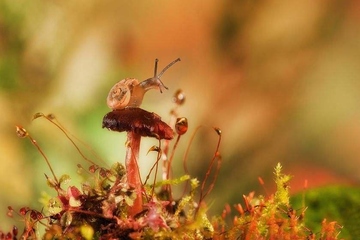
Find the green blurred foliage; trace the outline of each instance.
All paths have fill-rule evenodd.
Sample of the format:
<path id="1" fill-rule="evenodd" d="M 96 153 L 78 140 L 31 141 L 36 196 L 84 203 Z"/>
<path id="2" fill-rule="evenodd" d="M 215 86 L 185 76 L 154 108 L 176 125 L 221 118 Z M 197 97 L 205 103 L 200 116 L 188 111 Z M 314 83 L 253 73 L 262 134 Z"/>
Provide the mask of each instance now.
<path id="1" fill-rule="evenodd" d="M 242 195 L 260 188 L 256 180 L 259 175 L 267 182 L 272 182 L 272 169 L 278 161 L 298 180 L 291 189 L 295 192 L 302 188 L 302 181 L 307 178 L 310 186 L 338 183 L 359 183 L 360 136 L 359 117 L 360 90 L 359 86 L 360 68 L 356 65 L 360 56 L 359 2 L 355 1 L 328 0 L 324 1 L 290 1 L 282 3 L 267 1 L 221 1 L 207 2 L 159 1 L 155 4 L 151 2 L 107 1 L 47 1 L 1 0 L 0 5 L 0 107 L 2 114 L 0 121 L 0 147 L 2 167 L 0 171 L 1 199 L 0 216 L 4 216 L 6 205 L 20 206 L 34 204 L 40 191 L 45 189 L 44 173 L 49 172 L 40 155 L 30 144 L 17 138 L 14 133 L 14 124 L 21 124 L 32 134 L 49 158 L 58 174 L 71 174 L 76 172 L 76 164 L 84 161 L 62 133 L 43 120 L 30 121 L 35 112 L 54 113 L 64 127 L 91 146 L 108 162 L 122 161 L 125 136 L 101 129 L 101 119 L 108 110 L 105 101 L 107 93 L 114 83 L 126 77 L 135 77 L 142 80 L 153 75 L 153 59 L 160 58 L 160 68 L 177 57 L 182 57 L 182 62 L 164 75 L 163 80 L 170 90 L 161 94 L 155 91 L 147 94 L 143 106 L 146 110 L 156 112 L 167 122 L 172 107 L 171 96 L 179 88 L 183 89 L 187 97 L 185 105 L 179 109 L 179 114 L 189 119 L 189 133 L 182 138 L 175 156 L 174 176 L 183 175 L 182 163 L 183 155 L 193 131 L 199 125 L 216 126 L 222 129 L 223 141 L 220 149 L 223 159 L 221 172 L 213 192 L 208 196 L 216 201 L 210 210 L 215 213 L 221 212 L 224 202 L 237 203 Z M 198 134 L 190 151 L 188 164 L 191 174 L 202 179 L 215 148 L 217 137 L 211 127 L 204 127 Z M 146 155 L 147 149 L 157 142 L 144 138 L 141 159 L 142 173 L 145 177 L 154 159 Z"/>
<path id="2" fill-rule="evenodd" d="M 358 225 L 360 214 L 359 215 L 360 189 L 357 187 L 329 186 L 305 191 L 296 195 L 292 199 L 293 208 L 296 209 L 300 212 L 304 210 L 304 206 L 307 207 L 304 220 L 306 225 L 315 233 L 320 232 L 321 224 L 324 218 L 328 221 L 336 220 L 341 227 L 342 225 L 341 233 L 339 237 L 345 239 L 359 239 L 360 235 L 360 229 Z"/>

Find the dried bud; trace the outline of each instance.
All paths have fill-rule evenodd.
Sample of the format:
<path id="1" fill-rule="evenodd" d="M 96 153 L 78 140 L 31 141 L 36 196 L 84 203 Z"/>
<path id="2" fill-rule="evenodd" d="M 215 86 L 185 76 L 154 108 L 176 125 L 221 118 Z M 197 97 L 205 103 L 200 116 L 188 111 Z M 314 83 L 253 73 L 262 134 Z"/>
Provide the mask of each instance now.
<path id="1" fill-rule="evenodd" d="M 179 118 L 178 117 L 175 125 L 175 129 L 177 134 L 182 135 L 186 133 L 188 129 L 188 123 L 187 118 L 183 117 Z"/>

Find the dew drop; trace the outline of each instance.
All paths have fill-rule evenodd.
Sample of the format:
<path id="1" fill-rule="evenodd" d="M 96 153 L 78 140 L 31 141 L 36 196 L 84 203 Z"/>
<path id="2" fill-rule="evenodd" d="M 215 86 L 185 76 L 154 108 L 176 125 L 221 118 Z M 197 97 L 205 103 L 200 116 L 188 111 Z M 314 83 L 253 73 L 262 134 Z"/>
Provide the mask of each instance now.
<path id="1" fill-rule="evenodd" d="M 20 126 L 16 126 L 16 132 L 18 136 L 18 137 L 23 138 L 27 137 L 28 135 L 27 130 Z"/>
<path id="2" fill-rule="evenodd" d="M 184 92 L 180 89 L 176 91 L 173 97 L 173 102 L 177 104 L 177 105 L 181 105 L 184 104 L 186 97 L 185 99 L 185 95 Z"/>

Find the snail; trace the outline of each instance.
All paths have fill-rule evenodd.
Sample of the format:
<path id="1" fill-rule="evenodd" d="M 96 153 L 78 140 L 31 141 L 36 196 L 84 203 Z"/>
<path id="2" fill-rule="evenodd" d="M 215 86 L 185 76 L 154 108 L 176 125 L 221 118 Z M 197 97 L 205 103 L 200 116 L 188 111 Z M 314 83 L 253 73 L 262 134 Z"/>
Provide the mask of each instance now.
<path id="1" fill-rule="evenodd" d="M 144 96 L 147 91 L 151 89 L 159 89 L 162 94 L 163 89 L 168 89 L 162 82 L 160 79 L 164 72 L 173 65 L 181 59 L 179 58 L 168 64 L 157 76 L 157 67 L 158 59 L 155 60 L 155 64 L 154 77 L 145 80 L 141 82 L 134 78 L 126 78 L 120 81 L 113 86 L 110 91 L 107 98 L 107 104 L 110 109 L 115 110 L 123 109 L 127 107 L 139 107 L 141 104 Z"/>

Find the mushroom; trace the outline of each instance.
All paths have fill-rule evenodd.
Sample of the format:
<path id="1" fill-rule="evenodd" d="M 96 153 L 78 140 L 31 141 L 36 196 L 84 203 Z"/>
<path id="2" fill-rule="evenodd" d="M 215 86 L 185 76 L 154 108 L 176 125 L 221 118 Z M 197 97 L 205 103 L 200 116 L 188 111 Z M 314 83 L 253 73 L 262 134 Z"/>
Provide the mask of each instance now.
<path id="1" fill-rule="evenodd" d="M 159 140 L 164 139 L 170 140 L 174 137 L 174 133 L 171 127 L 161 120 L 160 116 L 154 113 L 149 112 L 140 108 L 124 108 L 126 109 L 114 110 L 106 114 L 103 119 L 103 127 L 111 130 L 121 132 L 125 131 L 129 133 L 132 132 L 141 136 L 148 137 L 154 137 Z"/>
<path id="2" fill-rule="evenodd" d="M 133 216 L 142 211 L 142 186 L 139 172 L 138 161 L 141 137 L 153 137 L 159 140 L 164 139 L 170 140 L 174 137 L 174 133 L 171 127 L 161 120 L 158 115 L 139 108 L 145 93 L 150 89 L 159 89 L 160 93 L 165 87 L 161 81 L 160 78 L 166 70 L 180 59 L 177 59 L 164 68 L 161 73 L 157 76 L 157 64 L 158 60 L 156 58 L 155 63 L 155 73 L 153 77 L 139 83 L 136 79 L 130 78 L 122 80 L 112 88 L 107 99 L 108 105 L 113 111 L 106 114 L 103 119 L 102 127 L 114 131 L 120 132 L 127 131 L 127 138 L 125 164 L 127 175 L 127 180 L 129 185 L 134 188 L 137 195 L 132 207 L 129 210 L 129 215 Z"/>

